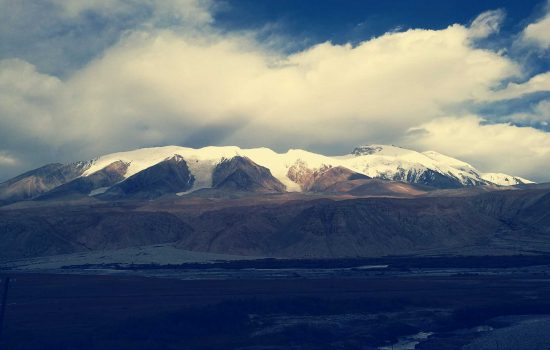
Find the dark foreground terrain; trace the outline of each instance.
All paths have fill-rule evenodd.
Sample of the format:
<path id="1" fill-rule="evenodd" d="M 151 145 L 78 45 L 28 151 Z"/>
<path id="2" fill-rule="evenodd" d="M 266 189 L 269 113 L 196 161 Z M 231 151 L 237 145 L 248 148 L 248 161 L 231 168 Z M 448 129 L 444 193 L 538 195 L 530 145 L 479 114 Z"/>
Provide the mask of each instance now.
<path id="1" fill-rule="evenodd" d="M 263 261 L 254 267 L 255 262 L 238 262 L 227 265 L 193 266 L 122 266 L 74 266 L 63 270 L 68 274 L 26 273 L 4 270 L 12 278 L 0 348 L 5 349 L 322 349 L 460 349 L 550 349 L 550 271 L 548 257 L 508 257 L 504 259 L 478 257 L 475 259 L 402 259 L 394 262 L 386 258 L 385 265 L 364 265 L 367 261 L 360 261 L 356 267 L 349 260 L 337 262 L 335 269 L 326 264 Z"/>

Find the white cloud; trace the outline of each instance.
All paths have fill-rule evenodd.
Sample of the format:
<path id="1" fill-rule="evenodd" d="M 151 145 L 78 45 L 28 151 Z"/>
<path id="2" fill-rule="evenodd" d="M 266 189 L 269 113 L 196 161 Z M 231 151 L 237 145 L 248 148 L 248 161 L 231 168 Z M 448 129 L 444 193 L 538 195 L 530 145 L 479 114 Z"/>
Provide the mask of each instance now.
<path id="1" fill-rule="evenodd" d="M 0 151 L 0 165 L 5 166 L 13 166 L 17 164 L 18 163 L 16 159 L 6 152 L 4 151 Z"/>
<path id="2" fill-rule="evenodd" d="M 546 92 L 550 91 L 550 72 L 545 72 L 534 76 L 525 82 L 521 83 L 508 83 L 506 87 L 500 90 L 492 91 L 481 97 L 482 100 L 499 100 L 514 99 L 522 97 L 526 95 L 538 92 Z"/>
<path id="3" fill-rule="evenodd" d="M 62 16 L 71 17 L 77 17 L 86 12 L 93 12 L 111 16 L 117 14 L 130 12 L 132 7 L 130 2 L 117 0 L 97 0 L 93 1 L 81 0 L 73 0 L 69 1 L 61 0 L 51 0 L 51 2 L 60 8 Z"/>
<path id="4" fill-rule="evenodd" d="M 526 124 L 533 126 L 538 126 L 547 127 L 550 123 L 550 100 L 541 100 L 533 106 L 530 111 L 522 112 L 509 115 L 506 119 L 507 120 L 515 123 Z"/>
<path id="5" fill-rule="evenodd" d="M 126 33 L 138 30 L 152 31 L 158 28 L 169 28 L 176 31 L 199 35 L 203 31 L 212 30 L 213 15 L 223 6 L 213 0 L 26 0 L 22 1 L 0 0 L 0 59 L 19 58 L 27 61 L 37 66 L 41 72 L 65 77 L 82 67 L 92 59 L 102 55 L 104 51 L 116 43 Z"/>
<path id="6" fill-rule="evenodd" d="M 550 121 L 550 100 L 544 100 L 540 102 L 539 102 L 534 109 L 533 115 L 535 119 L 541 122 L 545 125 L 547 125 Z"/>
<path id="7" fill-rule="evenodd" d="M 410 129 L 408 137 L 404 140 L 407 144 L 420 149 L 434 149 L 440 152 L 449 154 L 472 163 L 484 171 L 499 171 L 547 182 L 550 169 L 550 134 L 531 127 L 518 127 L 507 123 L 493 124 L 484 124 L 482 119 L 477 116 L 465 116 L 467 117 L 439 118 L 426 123 L 418 127 Z"/>
<path id="8" fill-rule="evenodd" d="M 0 115 L 1 121 L 0 136 L 5 140 L 15 135 L 20 135 L 21 139 L 38 138 L 46 140 L 48 144 L 54 144 L 59 138 L 59 133 L 68 116 L 62 112 L 58 113 L 58 98 L 65 87 L 61 81 L 57 78 L 37 72 L 34 66 L 24 61 L 16 59 L 0 60 Z M 17 142 L 16 138 L 11 142 Z M 3 146 L 14 146 L 11 144 Z"/>
<path id="9" fill-rule="evenodd" d="M 522 38 L 524 42 L 528 43 L 533 44 L 543 49 L 550 49 L 550 4 L 547 7 L 547 12 L 544 17 L 537 21 L 528 25 L 524 30 L 522 34 Z"/>
<path id="10" fill-rule="evenodd" d="M 211 23 L 213 19 L 211 12 L 213 5 L 212 0 L 96 0 L 92 1 L 86 0 L 50 0 L 55 4 L 61 8 L 63 15 L 71 18 L 77 17 L 87 12 L 94 12 L 105 17 L 114 17 L 135 15 L 141 12 L 150 12 L 151 16 L 147 21 L 151 23 L 166 22 L 171 25 L 178 24 L 182 24 L 203 25 Z"/>
<path id="11" fill-rule="evenodd" d="M 484 12 L 474 19 L 470 26 L 469 34 L 471 38 L 478 39 L 485 38 L 491 35 L 499 32 L 502 23 L 505 17 L 505 12 L 501 9 Z"/>
<path id="12" fill-rule="evenodd" d="M 502 79 L 516 74 L 518 69 L 512 62 L 493 52 L 469 47 L 467 28 L 456 25 L 440 31 L 418 30 L 388 34 L 355 46 L 324 43 L 289 56 L 281 56 L 265 50 L 257 43 L 241 36 L 207 36 L 196 39 L 181 36 L 169 31 L 154 33 L 134 33 L 65 82 L 65 111 L 79 120 L 86 120 L 94 135 L 109 133 L 136 132 L 129 139 L 146 143 L 173 141 L 176 132 L 181 142 L 195 129 L 239 119 L 247 125 L 224 142 L 266 142 L 270 145 L 304 146 L 321 142 L 363 142 L 381 132 L 399 134 L 407 128 L 441 114 L 446 106 L 463 102 L 487 91 Z M 137 124 L 144 127 L 129 131 L 128 126 Z"/>

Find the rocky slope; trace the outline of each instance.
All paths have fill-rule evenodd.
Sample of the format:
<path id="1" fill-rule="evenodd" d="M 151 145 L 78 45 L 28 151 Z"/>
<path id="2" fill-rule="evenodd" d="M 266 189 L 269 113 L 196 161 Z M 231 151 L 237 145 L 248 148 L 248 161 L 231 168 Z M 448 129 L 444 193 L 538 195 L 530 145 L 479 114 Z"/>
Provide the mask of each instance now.
<path id="1" fill-rule="evenodd" d="M 111 249 L 162 243 L 174 243 L 182 249 L 214 253 L 284 257 L 343 257 L 415 254 L 453 254 L 457 255 L 480 254 L 528 254 L 550 252 L 550 189 L 527 189 L 523 190 L 505 190 L 456 196 L 444 191 L 445 195 L 412 197 L 403 199 L 382 197 L 347 199 L 336 197 L 303 195 L 290 197 L 286 194 L 260 194 L 239 199 L 179 198 L 154 201 L 95 202 L 95 204 L 42 202 L 36 207 L 5 207 L 0 210 L 0 259 L 8 259 L 103 249 Z"/>
<path id="2" fill-rule="evenodd" d="M 190 171 L 186 161 L 180 155 L 174 155 L 129 177 L 123 181 L 117 183 L 105 190 L 106 191 L 97 195 L 101 198 L 110 199 L 130 198 L 149 199 L 153 199 L 169 193 L 174 193 L 185 192 L 192 188 L 195 179 Z"/>
<path id="3" fill-rule="evenodd" d="M 102 169 L 84 177 L 79 177 L 56 187 L 40 196 L 36 199 L 44 200 L 53 199 L 62 199 L 77 198 L 80 196 L 95 195 L 99 194 L 118 183 L 124 180 L 124 175 L 128 167 L 128 164 L 121 161 L 116 161 Z"/>
<path id="4" fill-rule="evenodd" d="M 223 159 L 214 169 L 212 176 L 212 187 L 219 189 L 226 189 L 240 191 L 265 192 L 284 192 L 286 188 L 280 181 L 273 177 L 269 169 L 256 164 L 247 157 L 236 156 L 230 159 Z"/>
<path id="5" fill-rule="evenodd" d="M 5 203 L 34 198 L 74 179 L 82 175 L 86 169 L 90 167 L 90 162 L 79 162 L 66 165 L 57 163 L 53 164 L 49 164 L 22 174 L 5 182 L 0 184 L 0 204 L 5 201 Z"/>

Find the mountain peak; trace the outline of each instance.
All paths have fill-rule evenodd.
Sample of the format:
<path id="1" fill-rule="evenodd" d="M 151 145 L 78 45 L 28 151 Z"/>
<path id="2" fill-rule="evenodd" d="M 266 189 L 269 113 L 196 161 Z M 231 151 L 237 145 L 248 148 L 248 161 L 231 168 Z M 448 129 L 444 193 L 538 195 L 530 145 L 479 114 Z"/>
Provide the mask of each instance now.
<path id="1" fill-rule="evenodd" d="M 368 145 L 362 145 L 355 148 L 352 152 L 353 155 L 358 156 L 375 154 L 381 152 L 386 148 L 390 147 L 394 147 L 395 146 L 390 146 L 378 144 L 372 144 Z"/>

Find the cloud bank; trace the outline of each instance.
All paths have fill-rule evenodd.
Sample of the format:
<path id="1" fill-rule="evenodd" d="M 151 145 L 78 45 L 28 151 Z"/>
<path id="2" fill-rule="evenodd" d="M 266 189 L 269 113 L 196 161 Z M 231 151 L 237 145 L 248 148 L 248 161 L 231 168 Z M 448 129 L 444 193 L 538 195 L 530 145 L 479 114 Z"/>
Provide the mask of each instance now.
<path id="1" fill-rule="evenodd" d="M 292 53 L 278 52 L 269 43 L 261 42 L 250 32 L 226 33 L 216 30 L 211 13 L 213 4 L 187 0 L 151 1 L 140 7 L 134 1 L 53 1 L 61 16 L 74 20 L 91 13 L 101 16 L 132 17 L 140 9 L 148 14 L 139 24 L 123 32 L 115 42 L 81 67 L 62 77 L 48 74 L 23 59 L 13 58 L 0 61 L 0 155 L 0 178 L 48 161 L 87 159 L 108 152 L 147 146 L 173 144 L 195 147 L 211 144 L 220 145 L 234 144 L 245 147 L 265 146 L 277 149 L 302 148 L 333 154 L 348 152 L 356 145 L 368 143 L 394 143 L 422 150 L 432 149 L 468 160 L 483 170 L 500 171 L 544 181 L 548 169 L 538 164 L 550 164 L 550 134 L 530 127 L 519 128 L 510 124 L 488 124 L 479 116 L 472 116 L 468 106 L 473 102 L 512 99 L 548 89 L 548 73 L 517 83 L 502 83 L 521 79 L 524 75 L 522 66 L 503 53 L 481 47 L 476 42 L 498 32 L 505 13 L 499 10 L 483 13 L 468 26 L 453 24 L 442 30 L 415 29 L 399 32 L 390 32 L 355 45 L 338 45 L 326 42 Z"/>
<path id="2" fill-rule="evenodd" d="M 505 123 L 489 124 L 478 116 L 464 116 L 462 117 L 449 117 L 436 119 L 415 128 L 410 128 L 408 136 L 410 143 L 424 149 L 436 149 L 445 154 L 452 154 L 461 159 L 475 163 L 483 164 L 485 169 L 511 169 L 530 174 L 535 178 L 537 174 L 550 174 L 550 138 L 547 132 L 528 127 L 520 127 Z M 544 182 L 544 175 L 539 179 Z"/>

